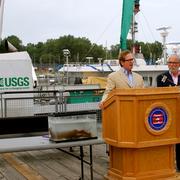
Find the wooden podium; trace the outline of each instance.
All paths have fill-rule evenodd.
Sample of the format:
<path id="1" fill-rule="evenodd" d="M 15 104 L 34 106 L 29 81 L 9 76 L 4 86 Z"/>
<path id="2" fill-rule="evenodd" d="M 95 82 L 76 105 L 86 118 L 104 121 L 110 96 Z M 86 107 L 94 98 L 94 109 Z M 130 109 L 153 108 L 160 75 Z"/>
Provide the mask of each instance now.
<path id="1" fill-rule="evenodd" d="M 109 143 L 110 166 L 106 178 L 110 180 L 154 180 L 177 179 L 176 175 L 175 156 L 175 144 L 180 142 L 180 89 L 177 87 L 166 87 L 164 88 L 155 88 L 133 89 L 116 89 L 111 92 L 107 99 L 103 104 L 103 137 L 108 145 Z"/>

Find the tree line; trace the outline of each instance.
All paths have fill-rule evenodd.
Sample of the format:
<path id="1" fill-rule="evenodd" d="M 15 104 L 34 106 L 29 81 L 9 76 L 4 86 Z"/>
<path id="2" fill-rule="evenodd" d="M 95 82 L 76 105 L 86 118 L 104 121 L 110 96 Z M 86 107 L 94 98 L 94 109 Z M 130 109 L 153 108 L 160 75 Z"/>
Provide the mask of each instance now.
<path id="1" fill-rule="evenodd" d="M 0 49 L 0 53 L 4 53 L 8 51 L 4 44 L 6 39 L 12 44 L 20 51 L 27 51 L 31 57 L 34 65 L 45 64 L 64 64 L 66 61 L 63 52 L 64 49 L 68 49 L 70 52 L 69 58 L 69 62 L 78 63 L 87 63 L 88 59 L 87 57 L 91 57 L 92 60 L 91 63 L 96 63 L 100 60 L 109 59 L 117 59 L 119 52 L 119 44 L 113 45 L 109 48 L 101 46 L 91 42 L 88 38 L 82 37 L 75 37 L 71 35 L 62 36 L 57 39 L 49 39 L 45 42 L 38 42 L 37 44 L 29 43 L 26 46 L 22 44 L 22 42 L 16 35 L 9 36 L 1 41 Z M 156 40 L 154 43 L 146 43 L 137 41 L 136 44 L 140 45 L 142 52 L 147 63 L 153 63 L 156 59 L 161 57 L 162 53 L 162 44 Z M 127 40 L 127 45 L 129 50 L 133 49 L 132 48 L 132 40 Z"/>

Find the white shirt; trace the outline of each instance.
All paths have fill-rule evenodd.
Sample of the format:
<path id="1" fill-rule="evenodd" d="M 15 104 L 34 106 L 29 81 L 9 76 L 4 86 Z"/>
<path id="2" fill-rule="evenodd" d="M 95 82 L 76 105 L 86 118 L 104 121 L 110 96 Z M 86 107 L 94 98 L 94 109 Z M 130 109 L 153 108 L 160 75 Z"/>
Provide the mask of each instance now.
<path id="1" fill-rule="evenodd" d="M 174 83 L 176 86 L 178 83 L 178 76 L 175 76 L 170 72 L 171 75 Z"/>
<path id="2" fill-rule="evenodd" d="M 177 86 L 178 82 L 178 76 L 173 76 L 172 74 L 172 78 L 175 85 L 176 84 Z"/>

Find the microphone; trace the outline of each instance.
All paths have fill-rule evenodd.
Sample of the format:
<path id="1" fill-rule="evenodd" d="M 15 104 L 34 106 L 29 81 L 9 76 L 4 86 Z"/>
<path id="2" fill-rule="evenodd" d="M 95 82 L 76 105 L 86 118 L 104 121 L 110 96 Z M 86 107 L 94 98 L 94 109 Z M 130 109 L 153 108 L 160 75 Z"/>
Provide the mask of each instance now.
<path id="1" fill-rule="evenodd" d="M 167 76 L 165 75 L 164 74 L 161 80 L 163 83 L 167 80 Z"/>
<path id="2" fill-rule="evenodd" d="M 161 78 L 161 82 L 165 83 L 167 81 L 171 83 L 171 86 L 176 85 L 172 80 L 168 79 L 166 75 L 163 75 L 162 80 Z"/>

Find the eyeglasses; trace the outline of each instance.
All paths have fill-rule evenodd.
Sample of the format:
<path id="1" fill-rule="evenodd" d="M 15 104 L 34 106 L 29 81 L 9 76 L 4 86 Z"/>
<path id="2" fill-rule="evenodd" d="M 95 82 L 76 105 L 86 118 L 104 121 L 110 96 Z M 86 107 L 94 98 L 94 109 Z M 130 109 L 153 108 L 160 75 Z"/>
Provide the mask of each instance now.
<path id="1" fill-rule="evenodd" d="M 174 62 L 169 61 L 169 62 L 166 63 L 170 64 L 180 64 L 180 62 Z"/>
<path id="2" fill-rule="evenodd" d="M 131 59 L 127 59 L 123 61 L 125 62 L 131 62 L 135 60 L 132 58 Z"/>

